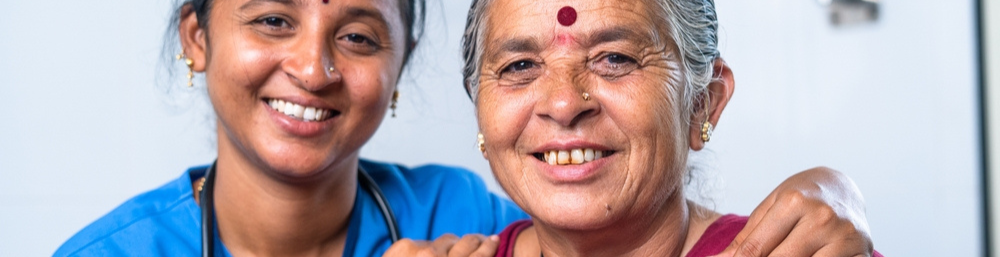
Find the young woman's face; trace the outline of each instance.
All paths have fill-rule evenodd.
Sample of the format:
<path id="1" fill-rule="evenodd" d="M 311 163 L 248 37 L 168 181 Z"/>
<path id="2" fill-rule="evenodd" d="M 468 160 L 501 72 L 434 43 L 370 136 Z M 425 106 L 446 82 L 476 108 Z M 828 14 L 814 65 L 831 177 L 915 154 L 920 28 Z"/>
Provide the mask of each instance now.
<path id="1" fill-rule="evenodd" d="M 687 129 L 680 103 L 682 93 L 671 82 L 679 80 L 680 72 L 676 51 L 667 39 L 664 18 L 650 16 L 654 7 L 646 1 L 597 1 L 575 0 L 556 1 L 506 0 L 492 2 L 487 16 L 480 84 L 477 101 L 479 122 L 486 141 L 486 155 L 498 180 L 514 201 L 535 218 L 548 225 L 573 230 L 601 228 L 620 221 L 658 211 L 668 198 L 678 196 L 687 152 Z M 575 11 L 575 20 L 558 13 L 567 6 Z"/>
<path id="2" fill-rule="evenodd" d="M 384 117 L 402 67 L 405 35 L 397 0 L 335 0 L 325 4 L 320 0 L 215 0 L 207 27 L 205 71 L 211 101 L 218 116 L 220 149 L 228 146 L 236 150 L 241 158 L 276 174 L 293 178 L 309 177 L 329 168 L 357 159 L 359 149 L 373 134 Z"/>

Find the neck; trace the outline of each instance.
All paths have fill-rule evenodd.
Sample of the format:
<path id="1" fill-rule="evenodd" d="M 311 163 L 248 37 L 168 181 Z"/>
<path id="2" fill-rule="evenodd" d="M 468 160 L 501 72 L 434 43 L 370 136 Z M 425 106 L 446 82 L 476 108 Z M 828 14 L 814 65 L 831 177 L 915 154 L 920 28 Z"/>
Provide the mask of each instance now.
<path id="1" fill-rule="evenodd" d="M 677 193 L 669 197 L 664 205 L 651 212 L 623 218 L 613 224 L 595 230 L 575 231 L 557 229 L 549 227 L 536 221 L 535 230 L 540 248 L 545 257 L 566 256 L 683 256 L 697 240 L 689 240 L 688 236 L 694 234 L 699 236 L 704 229 L 704 215 L 693 215 L 692 211 L 699 207 L 688 206 L 682 194 Z"/>
<path id="2" fill-rule="evenodd" d="M 305 182 L 298 181 L 292 182 L 281 180 L 267 170 L 249 161 L 228 144 L 224 144 L 220 137 L 219 156 L 216 168 L 215 197 L 215 209 L 220 236 L 230 252 L 235 256 L 338 256 L 342 254 L 347 235 L 349 220 L 357 190 L 357 175 L 358 163 L 356 155 L 341 165 L 337 165 L 311 181 Z"/>

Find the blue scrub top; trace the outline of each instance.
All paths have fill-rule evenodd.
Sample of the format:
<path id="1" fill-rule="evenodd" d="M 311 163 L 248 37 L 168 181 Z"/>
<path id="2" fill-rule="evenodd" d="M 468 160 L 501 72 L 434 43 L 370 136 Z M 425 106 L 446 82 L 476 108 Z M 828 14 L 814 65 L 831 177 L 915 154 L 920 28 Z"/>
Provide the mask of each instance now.
<path id="1" fill-rule="evenodd" d="M 510 223 L 528 217 L 514 203 L 488 191 L 480 177 L 464 169 L 437 165 L 422 166 L 412 169 L 397 165 L 361 160 L 360 164 L 372 177 L 383 192 L 396 217 L 403 238 L 432 240 L 446 233 L 461 235 L 470 233 L 497 234 Z M 200 241 L 201 222 L 200 208 L 193 199 L 191 183 L 204 175 L 208 166 L 190 168 L 180 177 L 159 188 L 139 195 L 127 201 L 74 235 L 55 252 L 54 256 L 196 256 L 201 252 Z M 391 243 L 382 214 L 372 195 L 359 186 L 348 229 L 348 234 L 343 256 L 381 256 Z M 216 256 L 231 256 L 216 234 Z"/>

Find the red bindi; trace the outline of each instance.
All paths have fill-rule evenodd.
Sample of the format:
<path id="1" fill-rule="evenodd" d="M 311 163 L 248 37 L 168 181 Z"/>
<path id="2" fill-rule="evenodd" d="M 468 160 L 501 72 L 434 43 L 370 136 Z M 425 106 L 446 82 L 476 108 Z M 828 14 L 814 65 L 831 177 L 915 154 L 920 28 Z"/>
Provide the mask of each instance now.
<path id="1" fill-rule="evenodd" d="M 330 1 L 328 0 L 323 0 L 323 3 L 326 4 Z"/>
<path id="2" fill-rule="evenodd" d="M 567 6 L 560 8 L 557 14 L 557 19 L 560 24 L 564 26 L 570 26 L 574 24 L 577 18 L 577 13 L 574 8 Z"/>

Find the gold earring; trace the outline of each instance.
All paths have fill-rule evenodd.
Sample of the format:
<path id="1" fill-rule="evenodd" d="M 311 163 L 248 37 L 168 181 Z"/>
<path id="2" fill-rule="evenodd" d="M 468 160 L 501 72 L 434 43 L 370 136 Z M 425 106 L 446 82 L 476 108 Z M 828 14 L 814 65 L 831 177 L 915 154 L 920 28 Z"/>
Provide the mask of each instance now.
<path id="1" fill-rule="evenodd" d="M 193 76 L 194 78 L 193 68 L 194 60 L 190 58 L 187 58 L 183 52 L 176 56 L 176 59 L 179 60 L 184 59 L 184 61 L 186 65 L 189 69 L 189 71 L 187 75 L 188 81 L 187 86 L 189 87 L 193 87 Z"/>
<path id="2" fill-rule="evenodd" d="M 485 152 L 485 143 L 484 136 L 482 133 L 478 133 L 478 147 L 481 152 Z"/>
<path id="3" fill-rule="evenodd" d="M 392 111 L 391 117 L 395 118 L 396 117 L 396 113 L 395 113 L 398 101 L 399 95 L 399 91 L 397 90 L 396 89 L 393 93 L 393 94 L 390 107 Z"/>
<path id="4" fill-rule="evenodd" d="M 589 101 L 591 98 L 589 93 L 584 92 L 582 95 L 582 96 L 585 101 Z"/>
<path id="5" fill-rule="evenodd" d="M 712 135 L 713 130 L 713 126 L 710 122 L 706 121 L 705 123 L 704 121 L 701 131 L 701 139 L 702 141 L 708 143 Z"/>

